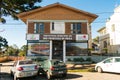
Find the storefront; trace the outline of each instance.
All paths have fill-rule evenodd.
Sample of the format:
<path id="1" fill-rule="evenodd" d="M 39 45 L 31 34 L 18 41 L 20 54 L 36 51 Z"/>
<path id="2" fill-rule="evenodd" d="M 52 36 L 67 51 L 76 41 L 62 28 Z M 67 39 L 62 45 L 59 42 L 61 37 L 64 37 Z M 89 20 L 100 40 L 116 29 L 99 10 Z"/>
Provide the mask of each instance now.
<path id="1" fill-rule="evenodd" d="M 59 59 L 64 61 L 65 63 L 66 59 L 66 56 L 76 56 L 85 55 L 87 54 L 88 42 L 88 35 L 85 34 L 71 35 L 56 34 L 55 36 L 55 34 L 51 35 L 53 34 L 45 35 L 33 34 L 29 34 L 28 36 L 27 34 L 27 39 L 28 49 L 27 56 L 32 56 L 36 57 L 34 56 L 41 57 L 47 57 L 51 60 L 52 59 Z"/>
<path id="2" fill-rule="evenodd" d="M 55 3 L 47 6 L 42 7 L 28 12 L 24 12 L 17 15 L 27 26 L 26 38 L 28 47 L 27 54 L 27 56 L 35 57 L 39 57 L 51 59 L 60 59 L 66 62 L 66 58 L 69 56 L 78 56 L 85 55 L 88 53 L 86 49 L 91 48 L 92 39 L 91 32 L 91 24 L 98 16 L 94 14 L 81 10 L 59 3 Z"/>

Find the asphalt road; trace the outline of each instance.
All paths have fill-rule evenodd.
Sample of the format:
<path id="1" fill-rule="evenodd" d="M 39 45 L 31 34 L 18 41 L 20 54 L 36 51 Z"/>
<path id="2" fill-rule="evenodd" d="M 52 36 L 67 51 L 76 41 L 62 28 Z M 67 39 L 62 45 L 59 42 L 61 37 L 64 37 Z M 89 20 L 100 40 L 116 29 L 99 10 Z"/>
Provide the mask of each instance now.
<path id="1" fill-rule="evenodd" d="M 57 77 L 54 77 L 50 80 L 120 80 L 120 74 L 110 73 L 104 73 L 90 72 L 82 72 L 78 73 L 68 73 L 67 77 L 65 78 L 59 77 L 61 76 Z M 13 77 L 10 76 L 10 66 L 8 66 L 13 64 L 11 63 L 1 63 L 5 66 L 0 67 L 1 71 L 0 72 L 0 80 L 13 80 Z M 48 80 L 43 76 L 39 76 L 35 78 L 26 78 L 20 80 Z"/>

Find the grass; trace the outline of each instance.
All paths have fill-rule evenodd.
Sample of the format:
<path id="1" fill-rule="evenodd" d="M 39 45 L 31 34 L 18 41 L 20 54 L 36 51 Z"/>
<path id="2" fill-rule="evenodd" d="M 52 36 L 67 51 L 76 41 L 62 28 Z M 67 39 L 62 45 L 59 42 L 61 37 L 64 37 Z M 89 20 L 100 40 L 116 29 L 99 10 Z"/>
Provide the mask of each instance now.
<path id="1" fill-rule="evenodd" d="M 67 69 L 68 67 L 68 72 L 95 72 L 95 68 L 94 70 L 95 64 L 83 64 L 85 65 L 77 64 L 78 65 L 72 64 L 68 64 L 67 67 L 68 65 Z"/>
<path id="2" fill-rule="evenodd" d="M 68 72 L 95 72 L 94 68 L 87 68 L 85 69 L 69 69 Z"/>

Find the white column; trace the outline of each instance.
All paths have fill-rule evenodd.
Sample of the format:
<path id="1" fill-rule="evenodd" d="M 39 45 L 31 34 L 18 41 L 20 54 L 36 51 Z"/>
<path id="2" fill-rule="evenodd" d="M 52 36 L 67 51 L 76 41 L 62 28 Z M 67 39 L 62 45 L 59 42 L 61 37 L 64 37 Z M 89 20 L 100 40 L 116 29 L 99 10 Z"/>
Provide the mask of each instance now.
<path id="1" fill-rule="evenodd" d="M 52 40 L 50 40 L 50 52 L 49 59 L 52 60 Z"/>
<path id="2" fill-rule="evenodd" d="M 65 64 L 66 60 L 66 42 L 67 41 L 63 40 L 63 61 Z"/>

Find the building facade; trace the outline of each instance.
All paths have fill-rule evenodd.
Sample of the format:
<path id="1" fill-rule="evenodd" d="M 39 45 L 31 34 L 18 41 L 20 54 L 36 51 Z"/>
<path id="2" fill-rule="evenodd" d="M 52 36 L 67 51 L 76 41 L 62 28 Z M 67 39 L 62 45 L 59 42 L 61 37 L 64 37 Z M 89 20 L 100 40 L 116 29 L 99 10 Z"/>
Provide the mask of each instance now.
<path id="1" fill-rule="evenodd" d="M 33 10 L 28 12 L 24 12 L 17 15 L 21 20 L 27 24 L 27 31 L 26 38 L 28 47 L 27 56 L 32 56 L 47 57 L 51 60 L 52 59 L 60 59 L 64 61 L 65 63 L 67 56 L 79 56 L 83 54 L 87 54 L 87 49 L 90 48 L 91 48 L 91 27 L 90 25 L 98 16 L 94 14 L 84 11 L 59 3 L 55 3 L 44 7 Z"/>
<path id="2" fill-rule="evenodd" d="M 102 54 L 105 50 L 103 49 L 107 48 L 107 52 L 110 53 L 120 53 L 120 36 L 119 38 L 120 32 L 120 6 L 119 6 L 114 9 L 114 13 L 109 17 L 111 18 L 108 18 L 106 22 L 106 26 L 103 28 L 102 28 L 99 30 L 98 31 L 100 34 L 100 40 L 99 38 L 100 46 L 100 51 Z"/>

